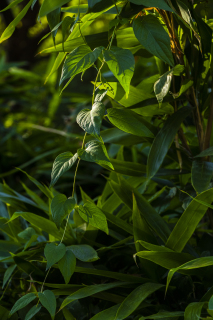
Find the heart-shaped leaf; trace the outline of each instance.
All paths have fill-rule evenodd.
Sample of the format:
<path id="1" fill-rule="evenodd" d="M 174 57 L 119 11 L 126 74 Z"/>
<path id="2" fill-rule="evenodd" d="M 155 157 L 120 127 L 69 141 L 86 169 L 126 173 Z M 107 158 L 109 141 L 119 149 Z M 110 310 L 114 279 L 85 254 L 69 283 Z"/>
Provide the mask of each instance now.
<path id="1" fill-rule="evenodd" d="M 64 195 L 62 194 L 58 194 L 52 199 L 51 206 L 51 211 L 53 220 L 58 228 L 60 228 L 60 226 L 64 218 L 74 209 L 76 202 L 74 198 L 68 198 Z"/>
<path id="2" fill-rule="evenodd" d="M 92 107 L 92 110 L 86 109 L 81 110 L 78 114 L 76 120 L 80 127 L 86 132 L 95 136 L 100 136 L 100 129 L 102 122 L 103 117 L 105 113 L 105 107 L 103 103 L 99 102 L 95 102 Z"/>
<path id="3" fill-rule="evenodd" d="M 47 260 L 47 263 L 46 270 L 50 268 L 53 264 L 57 263 L 60 259 L 62 259 L 66 252 L 66 248 L 64 244 L 62 243 L 61 243 L 57 246 L 56 244 L 52 243 L 47 243 L 44 250 L 44 253 Z"/>
<path id="4" fill-rule="evenodd" d="M 66 284 L 68 284 L 72 275 L 74 272 L 76 264 L 76 258 L 75 256 L 71 250 L 67 250 L 64 256 L 60 261 L 59 259 L 58 265 L 61 272 L 64 278 Z"/>
<path id="5" fill-rule="evenodd" d="M 54 160 L 51 176 L 51 182 L 50 186 L 54 186 L 58 179 L 67 171 L 71 168 L 76 161 L 78 157 L 77 152 L 74 156 L 71 152 L 64 152 L 56 157 L 55 162 Z"/>
<path id="6" fill-rule="evenodd" d="M 41 292 L 39 293 L 38 294 L 41 304 L 47 309 L 50 314 L 52 319 L 54 319 L 55 314 L 56 310 L 56 300 L 55 296 L 53 292 L 49 290 L 47 290 L 42 293 Z"/>

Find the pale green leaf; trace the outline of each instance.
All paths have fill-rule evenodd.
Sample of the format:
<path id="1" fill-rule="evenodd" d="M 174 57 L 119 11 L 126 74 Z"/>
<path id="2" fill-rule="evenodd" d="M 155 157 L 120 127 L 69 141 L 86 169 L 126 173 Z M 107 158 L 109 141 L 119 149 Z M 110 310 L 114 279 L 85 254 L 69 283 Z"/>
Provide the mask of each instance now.
<path id="1" fill-rule="evenodd" d="M 169 91 L 172 79 L 173 73 L 173 69 L 171 69 L 164 74 L 155 82 L 154 87 L 154 91 L 157 99 L 160 104 L 162 102 L 164 97 L 166 96 Z"/>

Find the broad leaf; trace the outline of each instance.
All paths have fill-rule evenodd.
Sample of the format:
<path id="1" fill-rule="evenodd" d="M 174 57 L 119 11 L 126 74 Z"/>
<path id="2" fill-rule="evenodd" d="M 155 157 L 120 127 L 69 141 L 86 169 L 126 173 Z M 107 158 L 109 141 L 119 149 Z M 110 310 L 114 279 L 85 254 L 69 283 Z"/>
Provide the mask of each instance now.
<path id="1" fill-rule="evenodd" d="M 131 2 L 137 5 L 143 5 L 149 8 L 150 7 L 156 7 L 160 9 L 169 11 L 173 12 L 173 11 L 164 0 L 128 0 Z"/>
<path id="2" fill-rule="evenodd" d="M 130 83 L 133 76 L 135 64 L 134 57 L 131 51 L 117 47 L 111 47 L 111 49 L 109 50 L 104 51 L 104 58 L 109 68 L 118 80 L 125 91 L 127 96 L 128 96 L 130 88 Z"/>
<path id="3" fill-rule="evenodd" d="M 119 308 L 116 315 L 115 320 L 125 319 L 127 317 L 134 312 L 136 308 L 140 305 L 140 303 L 144 300 L 151 294 L 161 288 L 165 286 L 164 285 L 152 283 L 147 283 L 138 287 L 128 295 Z"/>
<path id="4" fill-rule="evenodd" d="M 67 249 L 71 250 L 75 257 L 81 261 L 86 262 L 92 262 L 98 260 L 99 258 L 96 251 L 91 246 L 84 244 L 80 244 L 82 245 L 76 245 L 68 246 Z"/>
<path id="5" fill-rule="evenodd" d="M 194 303 L 190 303 L 185 310 L 184 315 L 184 320 L 189 320 L 200 319 L 202 309 L 205 303 L 206 302 L 192 302 Z"/>
<path id="6" fill-rule="evenodd" d="M 81 45 L 81 46 L 74 49 L 71 53 L 67 55 L 65 62 L 63 66 L 60 82 L 60 86 L 61 85 L 63 81 L 69 78 L 71 78 L 70 79 L 64 88 L 69 84 L 76 75 L 82 72 L 83 72 L 92 66 L 102 52 L 102 47 L 100 47 L 96 48 L 92 51 L 89 46 L 85 45 Z"/>
<path id="7" fill-rule="evenodd" d="M 57 9 L 58 8 L 59 8 L 63 5 L 69 2 L 69 0 L 44 0 L 42 4 L 39 12 L 39 16 L 41 17 L 45 16 L 51 12 Z"/>
<path id="8" fill-rule="evenodd" d="M 41 305 L 39 304 L 40 305 L 36 305 L 31 308 L 26 315 L 24 320 L 29 320 L 33 318 L 40 310 L 41 309 Z"/>
<path id="9" fill-rule="evenodd" d="M 25 16 L 33 1 L 34 0 L 30 0 L 26 6 L 24 8 L 15 18 L 7 27 L 2 34 L 0 38 L 0 43 L 1 43 L 6 40 L 12 35 L 15 30 L 15 28 L 22 19 Z"/>
<path id="10" fill-rule="evenodd" d="M 197 193 L 201 193 L 205 191 L 210 188 L 210 183 L 213 173 L 213 164 L 212 162 L 200 161 L 193 161 L 192 166 L 192 175 L 191 177 L 193 186 L 197 192 Z"/>
<path id="11" fill-rule="evenodd" d="M 63 220 L 74 208 L 76 204 L 75 198 L 68 198 L 64 195 L 62 194 L 58 194 L 52 199 L 51 206 L 51 211 L 53 220 L 59 229 Z"/>
<path id="12" fill-rule="evenodd" d="M 16 302 L 12 308 L 10 312 L 10 316 L 16 312 L 17 311 L 25 307 L 26 306 L 36 298 L 36 294 L 34 293 L 29 293 L 23 296 L 18 300 Z"/>
<path id="13" fill-rule="evenodd" d="M 60 177 L 67 171 L 71 168 L 76 161 L 78 157 L 77 152 L 74 156 L 71 152 L 65 152 L 56 157 L 55 162 L 54 160 L 51 176 L 51 182 L 50 187 L 55 185 L 55 184 Z"/>
<path id="14" fill-rule="evenodd" d="M 103 103 L 99 102 L 95 102 L 92 107 L 92 110 L 86 109 L 84 109 L 78 113 L 76 120 L 80 127 L 86 132 L 95 136 L 100 136 L 100 129 L 102 122 L 103 117 L 105 113 L 105 106 Z"/>
<path id="15" fill-rule="evenodd" d="M 109 233 L 108 229 L 107 220 L 105 215 L 95 204 L 90 202 L 86 202 L 82 207 L 81 204 L 78 208 L 80 216 L 87 222 L 93 226 L 103 231 L 108 234 Z"/>
<path id="16" fill-rule="evenodd" d="M 66 250 L 66 252 L 62 259 L 59 260 L 58 265 L 61 272 L 64 278 L 66 284 L 68 284 L 72 275 L 74 272 L 76 265 L 76 258 L 72 251 L 70 250 Z"/>
<path id="17" fill-rule="evenodd" d="M 42 293 L 40 291 L 38 294 L 41 304 L 47 309 L 50 314 L 53 320 L 56 312 L 56 300 L 55 296 L 53 292 L 49 290 L 47 290 Z"/>
<path id="18" fill-rule="evenodd" d="M 213 188 L 204 192 L 199 195 L 193 200 L 191 202 L 179 219 L 168 239 L 166 245 L 169 248 L 175 251 L 180 252 L 182 251 L 194 232 L 201 219 L 202 219 L 208 208 L 207 206 L 197 201 L 203 201 L 207 204 L 211 204 L 213 195 Z"/>
<path id="19" fill-rule="evenodd" d="M 78 156 L 83 160 L 91 162 L 95 162 L 98 164 L 103 165 L 101 164 L 106 165 L 113 169 L 113 167 L 109 159 L 106 148 L 105 148 L 104 144 L 98 141 L 94 140 L 89 142 L 85 145 L 85 149 L 78 149 Z"/>
<path id="20" fill-rule="evenodd" d="M 110 108 L 106 111 L 108 112 L 108 117 L 112 124 L 114 125 L 121 130 L 132 134 L 144 137 L 148 137 L 153 138 L 154 136 L 153 132 L 149 130 L 149 123 L 145 121 L 142 117 L 139 116 L 131 110 L 114 108 Z"/>
<path id="21" fill-rule="evenodd" d="M 183 107 L 176 112 L 170 117 L 167 119 L 163 127 L 159 132 L 155 138 L 150 150 L 147 166 L 147 178 L 151 178 L 156 174 L 160 167 L 171 145 L 180 126 L 183 120 L 191 113 L 192 109 L 188 107 Z"/>
<path id="22" fill-rule="evenodd" d="M 50 268 L 50 267 L 56 263 L 61 259 L 62 259 L 66 252 L 66 248 L 64 244 L 62 243 L 61 243 L 57 246 L 56 244 L 52 243 L 47 243 L 44 250 L 44 254 L 47 260 L 47 263 L 46 270 Z"/>
<path id="23" fill-rule="evenodd" d="M 145 48 L 147 50 L 151 53 L 156 56 L 160 59 L 172 66 L 174 66 L 173 58 L 170 46 L 170 39 L 168 34 L 163 27 L 159 21 L 158 18 L 150 14 L 141 18 L 141 17 L 134 20 L 133 25 L 133 29 L 136 37 L 139 41 Z"/>

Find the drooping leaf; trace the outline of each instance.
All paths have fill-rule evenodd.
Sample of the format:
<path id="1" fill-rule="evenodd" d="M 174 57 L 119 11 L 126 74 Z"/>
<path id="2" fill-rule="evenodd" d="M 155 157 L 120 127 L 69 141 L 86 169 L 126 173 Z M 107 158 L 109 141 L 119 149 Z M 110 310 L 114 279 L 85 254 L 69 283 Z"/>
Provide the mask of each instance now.
<path id="1" fill-rule="evenodd" d="M 59 8 L 63 5 L 67 3 L 68 2 L 70 2 L 67 0 L 44 0 L 42 4 L 39 12 L 39 16 L 42 17 L 47 15 L 51 12 Z"/>
<path id="2" fill-rule="evenodd" d="M 150 15 L 145 16 L 136 18 L 133 23 L 133 29 L 136 37 L 139 41 L 145 48 L 147 50 L 151 53 L 156 56 L 160 59 L 172 66 L 174 66 L 173 56 L 170 47 L 170 39 L 168 33 L 164 29 L 159 21 L 156 16 Z"/>
<path id="3" fill-rule="evenodd" d="M 31 5 L 33 0 L 30 0 L 26 6 L 24 8 L 16 17 L 7 27 L 2 34 L 0 38 L 0 43 L 1 43 L 6 40 L 12 35 L 15 30 L 15 28 L 18 24 L 23 18 L 26 14 Z"/>
<path id="4" fill-rule="evenodd" d="M 164 0 L 128 0 L 131 2 L 137 5 L 143 5 L 149 8 L 152 7 L 156 7 L 160 9 L 173 12 L 173 11 Z"/>
<path id="5" fill-rule="evenodd" d="M 205 303 L 206 302 L 193 302 L 189 304 L 185 310 L 184 315 L 184 320 L 193 320 L 197 318 L 198 319 L 200 318 L 202 309 Z"/>
<path id="6" fill-rule="evenodd" d="M 53 292 L 49 290 L 45 290 L 43 293 L 39 292 L 38 294 L 41 304 L 47 309 L 50 314 L 53 320 L 56 312 L 56 300 L 55 296 Z"/>
<path id="7" fill-rule="evenodd" d="M 28 311 L 28 313 L 26 315 L 24 320 L 29 320 L 33 318 L 40 310 L 41 309 L 41 305 L 39 304 L 34 306 Z"/>
<path id="8" fill-rule="evenodd" d="M 121 130 L 132 134 L 144 137 L 148 137 L 153 138 L 154 134 L 150 131 L 148 122 L 148 126 L 146 126 L 146 121 L 131 110 L 114 108 L 110 108 L 106 111 L 108 112 L 108 117 L 112 124 L 114 125 Z"/>
<path id="9" fill-rule="evenodd" d="M 176 112 L 170 117 L 167 119 L 163 127 L 159 132 L 155 138 L 150 150 L 147 166 L 147 178 L 150 178 L 149 179 L 155 175 L 159 169 L 171 145 L 180 126 L 183 120 L 191 113 L 192 109 L 188 107 L 183 107 Z"/>
<path id="10" fill-rule="evenodd" d="M 50 187 L 55 185 L 55 184 L 60 177 L 67 171 L 71 168 L 76 161 L 78 157 L 78 156 L 77 152 L 74 156 L 71 152 L 65 152 L 56 157 L 55 162 L 54 160 L 51 176 L 51 182 Z"/>
<path id="11" fill-rule="evenodd" d="M 104 58 L 109 68 L 118 80 L 125 91 L 127 96 L 128 96 L 130 87 L 130 83 L 133 76 L 135 64 L 134 57 L 130 50 L 124 49 L 117 47 L 111 47 L 111 49 L 109 50 L 105 50 L 104 53 Z"/>
<path id="12" fill-rule="evenodd" d="M 193 186 L 197 192 L 197 193 L 201 193 L 209 189 L 210 183 L 213 173 L 213 164 L 212 162 L 202 161 L 203 162 L 194 160 L 192 164 L 192 175 L 191 177 Z"/>
<path id="13" fill-rule="evenodd" d="M 98 208 L 95 204 L 90 202 L 86 202 L 83 207 L 80 205 L 78 209 L 80 216 L 87 222 L 93 226 L 107 233 L 107 235 L 109 231 L 108 230 L 107 220 L 105 215 L 102 211 L 102 210 Z"/>
<path id="14" fill-rule="evenodd" d="M 2 290 L 6 284 L 12 275 L 12 274 L 16 267 L 16 265 L 10 265 L 12 266 L 8 267 L 4 274 L 3 281 Z"/>
<path id="15" fill-rule="evenodd" d="M 50 268 L 53 264 L 57 263 L 60 259 L 62 259 L 66 252 L 66 248 L 64 244 L 62 243 L 61 243 L 57 246 L 56 244 L 52 243 L 47 243 L 44 250 L 44 254 L 47 260 L 47 263 L 46 270 Z"/>
<path id="16" fill-rule="evenodd" d="M 181 216 L 170 235 L 169 239 L 167 241 L 166 246 L 171 249 L 178 252 L 182 251 L 194 232 L 198 224 L 204 215 L 208 208 L 208 207 L 203 204 L 197 201 L 203 201 L 208 204 L 212 204 L 213 188 L 200 194 L 193 200 L 191 202 L 184 212 Z"/>
<path id="17" fill-rule="evenodd" d="M 76 265 L 76 258 L 72 251 L 70 250 L 66 250 L 66 252 L 62 259 L 59 260 L 58 265 L 61 272 L 64 278 L 66 284 L 68 284 L 72 275 L 74 272 Z"/>
<path id="18" fill-rule="evenodd" d="M 102 164 L 109 166 L 112 170 L 113 168 L 108 156 L 107 151 L 103 143 L 95 140 L 94 141 L 90 141 L 85 145 L 85 149 L 78 149 L 78 156 L 83 160 L 91 162 L 96 162 L 96 163 L 101 165 Z"/>
<path id="19" fill-rule="evenodd" d="M 5 11 L 11 8 L 12 8 L 23 1 L 24 0 L 15 0 L 12 2 L 6 7 L 2 10 L 0 10 L 0 13 Z"/>
<path id="20" fill-rule="evenodd" d="M 99 102 L 95 102 L 93 105 L 91 110 L 87 109 L 84 109 L 79 112 L 77 116 L 76 120 L 80 127 L 86 132 L 95 136 L 100 136 L 100 129 L 102 122 L 103 117 L 105 113 L 105 106 L 103 103 Z"/>
<path id="21" fill-rule="evenodd" d="M 60 82 L 60 86 L 61 85 L 63 81 L 69 78 L 71 78 L 70 79 L 64 88 L 70 83 L 75 76 L 76 75 L 82 72 L 83 72 L 92 66 L 102 52 L 102 47 L 100 47 L 96 48 L 92 51 L 89 46 L 85 45 L 81 45 L 75 49 L 69 54 L 67 56 L 65 62 L 63 66 Z"/>
<path id="22" fill-rule="evenodd" d="M 155 82 L 154 87 L 154 91 L 157 99 L 160 104 L 162 102 L 164 97 L 166 96 L 169 91 L 172 79 L 173 73 L 173 69 L 171 69 L 164 74 Z"/>
<path id="23" fill-rule="evenodd" d="M 81 245 L 76 245 L 68 246 L 67 249 L 71 250 L 75 257 L 81 261 L 86 262 L 90 262 L 98 260 L 99 258 L 96 251 L 91 246 L 84 244 L 79 244 Z"/>
<path id="24" fill-rule="evenodd" d="M 12 308 L 10 312 L 10 316 L 16 312 L 17 311 L 25 307 L 26 306 L 36 298 L 36 294 L 34 293 L 29 293 L 23 296 L 18 300 L 15 303 Z"/>
<path id="25" fill-rule="evenodd" d="M 103 291 L 107 290 L 120 286 L 128 284 L 128 282 L 113 282 L 115 283 L 101 284 L 91 285 L 81 289 L 70 295 L 64 300 L 60 308 L 61 309 L 63 308 L 71 302 L 77 300 L 77 299 L 81 299 Z"/>
<path id="26" fill-rule="evenodd" d="M 134 312 L 136 308 L 140 305 L 140 303 L 144 300 L 151 294 L 157 290 L 163 287 L 164 287 L 164 285 L 152 283 L 147 283 L 138 287 L 130 293 L 120 306 L 117 312 L 115 319 L 116 320 L 124 319 Z"/>
<path id="27" fill-rule="evenodd" d="M 61 25 L 60 20 L 61 9 L 59 8 L 56 9 L 52 11 L 48 14 L 47 13 L 47 18 L 48 22 L 51 32 L 54 44 L 55 46 L 55 38 L 58 31 L 59 26 Z"/>
<path id="28" fill-rule="evenodd" d="M 72 197 L 67 199 L 68 198 L 64 195 L 62 194 L 58 194 L 52 199 L 51 206 L 51 211 L 53 220 L 59 229 L 63 220 L 74 208 L 76 204 L 75 198 Z"/>

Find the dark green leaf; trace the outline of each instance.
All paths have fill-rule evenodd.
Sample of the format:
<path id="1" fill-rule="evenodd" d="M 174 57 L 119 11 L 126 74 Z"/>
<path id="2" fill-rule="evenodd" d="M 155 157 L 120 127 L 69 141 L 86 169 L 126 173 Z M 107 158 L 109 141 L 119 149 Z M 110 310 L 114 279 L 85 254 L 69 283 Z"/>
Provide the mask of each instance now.
<path id="1" fill-rule="evenodd" d="M 12 266 L 8 267 L 4 274 L 3 281 L 2 290 L 6 284 L 12 275 L 12 274 L 16 267 L 16 265 L 10 265 Z"/>
<path id="2" fill-rule="evenodd" d="M 40 291 L 38 294 L 41 304 L 47 309 L 50 314 L 52 319 L 54 319 L 55 314 L 56 310 L 56 300 L 55 296 L 53 292 L 49 290 L 47 290 L 42 293 Z"/>
<path id="3" fill-rule="evenodd" d="M 201 153 L 194 157 L 194 158 L 201 157 L 213 156 L 213 147 L 211 147 L 207 149 L 201 152 Z"/>
<path id="4" fill-rule="evenodd" d="M 40 305 L 36 305 L 31 308 L 26 315 L 24 320 L 29 320 L 33 318 L 40 310 L 41 309 L 41 305 L 39 304 Z"/>
<path id="5" fill-rule="evenodd" d="M 29 293 L 23 296 L 17 301 L 16 302 L 12 308 L 10 312 L 10 316 L 16 312 L 17 311 L 25 307 L 26 306 L 36 298 L 36 294 L 34 293 Z"/>
<path id="6" fill-rule="evenodd" d="M 62 243 L 61 243 L 57 246 L 56 244 L 52 243 L 47 243 L 44 250 L 44 253 L 47 260 L 47 263 L 46 270 L 50 268 L 53 264 L 57 263 L 60 259 L 62 259 L 66 252 L 66 248 L 64 244 Z"/>
<path id="7" fill-rule="evenodd" d="M 100 129 L 102 122 L 103 117 L 105 113 L 105 106 L 103 103 L 99 102 L 95 102 L 92 107 L 92 110 L 86 109 L 84 109 L 78 113 L 76 120 L 80 127 L 86 132 L 95 136 L 100 136 Z"/>
<path id="8" fill-rule="evenodd" d="M 99 258 L 96 251 L 91 246 L 82 244 L 80 245 L 76 245 L 68 246 L 67 249 L 71 250 L 73 254 L 74 254 L 76 258 L 84 262 L 90 262 L 98 260 Z"/>
<path id="9" fill-rule="evenodd" d="M 104 51 L 104 58 L 109 68 L 118 80 L 125 91 L 126 92 L 126 96 L 128 96 L 130 88 L 130 83 L 133 76 L 135 64 L 134 57 L 131 51 L 117 47 L 111 47 L 111 49 L 109 50 Z"/>
<path id="10" fill-rule="evenodd" d="M 147 178 L 151 178 L 156 174 L 160 167 L 171 145 L 180 126 L 183 120 L 191 113 L 192 109 L 188 107 L 183 107 L 176 112 L 170 117 L 167 119 L 163 127 L 159 132 L 156 137 L 151 147 L 148 159 L 147 168 Z"/>
<path id="11" fill-rule="evenodd" d="M 54 44 L 55 46 L 55 38 L 58 31 L 59 26 L 61 25 L 60 20 L 61 9 L 59 8 L 56 9 L 50 12 L 47 16 L 48 23 L 50 28 Z"/>
<path id="12" fill-rule="evenodd" d="M 53 220 L 59 229 L 63 220 L 74 208 L 76 204 L 75 198 L 68 198 L 64 195 L 62 194 L 58 194 L 52 199 L 51 206 L 51 211 Z"/>
<path id="13" fill-rule="evenodd" d="M 90 319 L 91 320 L 115 320 L 115 317 L 118 309 L 120 305 L 119 303 L 118 305 L 116 305 L 110 308 L 104 310 L 100 312 Z"/>
<path id="14" fill-rule="evenodd" d="M 59 8 L 63 5 L 69 2 L 69 0 L 44 0 L 41 7 L 39 12 L 39 16 L 42 17 L 47 15 L 51 12 Z"/>
<path id="15" fill-rule="evenodd" d="M 77 152 L 74 156 L 71 152 L 65 152 L 56 157 L 55 162 L 54 160 L 51 176 L 51 182 L 50 186 L 54 186 L 54 185 L 61 176 L 67 171 L 71 168 L 76 161 L 78 157 Z"/>
<path id="16" fill-rule="evenodd" d="M 192 177 L 191 175 L 192 180 L 192 184 L 195 189 L 198 192 L 196 193 L 201 193 L 206 190 L 209 189 L 210 183 L 212 177 L 213 171 L 213 164 L 212 162 L 200 161 L 193 161 L 192 166 Z"/>
<path id="17" fill-rule="evenodd" d="M 145 48 L 147 50 L 151 53 L 156 56 L 160 59 L 172 66 L 174 66 L 173 56 L 170 47 L 170 39 L 168 33 L 164 29 L 159 21 L 156 16 L 151 15 L 147 15 L 142 18 L 140 17 L 134 20 L 133 25 L 133 29 L 136 37 L 139 41 Z"/>
<path id="18" fill-rule="evenodd" d="M 74 272 L 76 265 L 76 258 L 72 251 L 71 250 L 67 250 L 65 254 L 61 260 L 59 260 L 58 265 L 61 272 L 64 278 L 66 284 L 68 284 L 72 275 Z"/>
<path id="19" fill-rule="evenodd" d="M 150 316 L 143 317 L 138 320 L 142 320 L 151 319 L 153 320 L 156 319 L 160 319 L 160 320 L 169 318 L 169 319 L 170 320 L 170 318 L 174 318 L 180 317 L 182 316 L 183 318 L 184 313 L 181 311 L 176 311 L 172 312 L 168 311 L 159 311 L 159 312 Z"/>
<path id="20" fill-rule="evenodd" d="M 160 9 L 169 11 L 173 12 L 173 11 L 164 0 L 128 0 L 131 2 L 137 5 L 143 5 L 149 8 L 150 7 L 156 7 Z"/>

